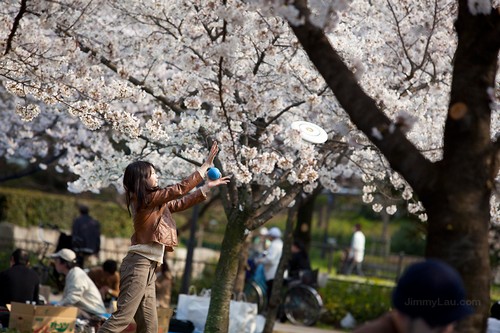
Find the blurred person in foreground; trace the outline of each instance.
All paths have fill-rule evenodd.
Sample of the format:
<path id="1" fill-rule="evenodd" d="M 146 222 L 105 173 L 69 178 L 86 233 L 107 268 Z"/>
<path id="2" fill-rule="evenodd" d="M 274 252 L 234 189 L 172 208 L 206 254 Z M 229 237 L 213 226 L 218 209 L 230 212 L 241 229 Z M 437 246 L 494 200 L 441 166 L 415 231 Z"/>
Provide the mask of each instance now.
<path id="1" fill-rule="evenodd" d="M 99 291 L 94 283 L 87 274 L 86 272 L 76 265 L 76 256 L 75 252 L 69 249 L 65 248 L 49 256 L 54 259 L 56 270 L 65 276 L 65 285 L 62 298 L 60 301 L 54 303 L 54 305 L 65 306 L 73 306 L 79 309 L 78 317 L 88 319 L 94 315 L 100 317 L 107 312 Z"/>
<path id="2" fill-rule="evenodd" d="M 119 289 L 120 275 L 117 269 L 117 262 L 114 260 L 108 259 L 100 266 L 92 268 L 88 273 L 88 275 L 98 288 L 102 298 L 105 303 L 109 303 L 113 298 L 117 298 L 119 293 Z"/>
<path id="3" fill-rule="evenodd" d="M 3 327 L 8 327 L 9 316 L 9 312 L 5 305 L 15 302 L 26 303 L 39 302 L 39 285 L 40 283 L 38 275 L 29 266 L 29 253 L 22 249 L 16 249 L 12 254 L 10 258 L 10 267 L 0 273 L 0 321 Z"/>
<path id="4" fill-rule="evenodd" d="M 392 297 L 393 310 L 375 320 L 366 323 L 352 333 L 449 333 L 453 332 L 455 323 L 473 313 L 472 308 L 467 304 L 463 282 L 457 271 L 447 264 L 441 261 L 433 259 L 411 265 L 400 278 L 393 292 Z"/>

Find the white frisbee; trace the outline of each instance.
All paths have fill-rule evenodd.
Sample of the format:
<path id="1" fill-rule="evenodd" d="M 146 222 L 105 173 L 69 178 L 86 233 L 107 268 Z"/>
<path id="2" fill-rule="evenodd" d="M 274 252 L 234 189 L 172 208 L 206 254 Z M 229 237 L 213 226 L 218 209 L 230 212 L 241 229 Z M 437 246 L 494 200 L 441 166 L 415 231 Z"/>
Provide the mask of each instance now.
<path id="1" fill-rule="evenodd" d="M 315 124 L 309 122 L 303 121 L 296 121 L 291 124 L 291 128 L 299 131 L 303 140 L 311 143 L 320 144 L 326 142 L 328 138 L 328 136 L 325 130 L 319 126 Z"/>

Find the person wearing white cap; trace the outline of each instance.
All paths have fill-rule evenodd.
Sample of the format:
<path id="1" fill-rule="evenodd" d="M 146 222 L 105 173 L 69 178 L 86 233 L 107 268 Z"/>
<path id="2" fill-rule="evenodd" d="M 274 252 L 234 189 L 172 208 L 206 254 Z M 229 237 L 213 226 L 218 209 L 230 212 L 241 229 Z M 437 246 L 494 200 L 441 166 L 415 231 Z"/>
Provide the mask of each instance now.
<path id="1" fill-rule="evenodd" d="M 58 273 L 65 275 L 65 284 L 62 299 L 54 305 L 69 306 L 73 306 L 79 308 L 79 317 L 88 318 L 90 314 L 99 316 L 107 312 L 103 302 L 99 291 L 94 283 L 87 274 L 80 267 L 76 266 L 76 253 L 69 249 L 65 248 L 49 256 L 55 259 L 55 268 Z"/>
<path id="2" fill-rule="evenodd" d="M 276 227 L 271 227 L 268 233 L 268 237 L 270 238 L 271 242 L 267 250 L 261 258 L 256 259 L 255 263 L 261 263 L 264 267 L 264 272 L 266 280 L 268 301 L 270 299 L 272 288 L 273 283 L 282 253 L 283 249 L 283 242 L 281 238 L 281 233 L 280 229 Z"/>

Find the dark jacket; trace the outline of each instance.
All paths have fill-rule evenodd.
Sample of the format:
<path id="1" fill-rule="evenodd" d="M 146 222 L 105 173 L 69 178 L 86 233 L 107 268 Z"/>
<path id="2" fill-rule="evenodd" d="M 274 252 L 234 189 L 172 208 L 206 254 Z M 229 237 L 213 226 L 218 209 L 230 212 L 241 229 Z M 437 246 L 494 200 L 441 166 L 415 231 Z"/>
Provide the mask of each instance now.
<path id="1" fill-rule="evenodd" d="M 6 270 L 0 272 L 0 306 L 4 306 L 12 302 L 19 302 L 24 303 L 27 301 L 34 302 L 32 301 L 38 302 L 39 294 L 39 278 L 36 272 L 22 264 L 18 264 L 13 266 Z"/>
<path id="2" fill-rule="evenodd" d="M 190 194 L 190 191 L 204 179 L 197 170 L 187 178 L 176 184 L 153 192 L 148 196 L 146 204 L 137 211 L 133 208 L 137 206 L 135 196 L 132 197 L 132 212 L 134 223 L 134 233 L 131 239 L 132 245 L 141 244 L 147 244 L 155 242 L 165 245 L 167 251 L 173 251 L 173 247 L 177 245 L 177 230 L 175 221 L 173 220 L 172 213 L 184 210 L 206 199 L 206 195 L 199 189 Z"/>
<path id="3" fill-rule="evenodd" d="M 300 275 L 300 271 L 310 271 L 311 267 L 309 259 L 307 252 L 303 251 L 298 251 L 300 252 L 292 253 L 289 262 L 288 271 L 289 269 L 289 276 L 293 278 L 298 278 Z"/>
<path id="4" fill-rule="evenodd" d="M 83 248 L 91 250 L 92 254 L 97 254 L 100 250 L 100 223 L 92 218 L 91 216 L 85 214 L 76 218 L 73 223 L 72 228 L 72 244 L 74 249 L 83 249 Z"/>

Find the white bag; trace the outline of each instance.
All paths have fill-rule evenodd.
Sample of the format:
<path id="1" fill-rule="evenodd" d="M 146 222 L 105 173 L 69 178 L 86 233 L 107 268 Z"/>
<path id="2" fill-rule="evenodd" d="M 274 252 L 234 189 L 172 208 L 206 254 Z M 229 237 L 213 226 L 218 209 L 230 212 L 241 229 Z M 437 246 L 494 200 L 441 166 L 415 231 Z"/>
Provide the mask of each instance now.
<path id="1" fill-rule="evenodd" d="M 258 314 L 257 304 L 240 301 L 231 300 L 230 304 L 229 323 L 229 328 L 228 332 L 249 333 L 255 333 L 257 324 L 257 312 Z"/>
<path id="2" fill-rule="evenodd" d="M 176 315 L 176 319 L 183 320 L 188 320 L 192 322 L 195 327 L 195 331 L 203 332 L 205 325 L 207 317 L 210 300 L 210 291 L 203 290 L 199 296 L 195 294 L 179 294 Z"/>
<path id="3" fill-rule="evenodd" d="M 178 300 L 176 316 L 176 319 L 183 320 L 188 320 L 192 322 L 195 327 L 195 332 L 203 332 L 206 322 L 210 301 L 210 290 L 202 290 L 201 295 L 191 294 L 180 294 Z M 240 301 L 231 300 L 230 304 L 229 323 L 229 328 L 228 332 L 233 333 L 255 333 L 257 324 L 256 319 L 258 310 L 257 308 L 257 304 Z"/>

